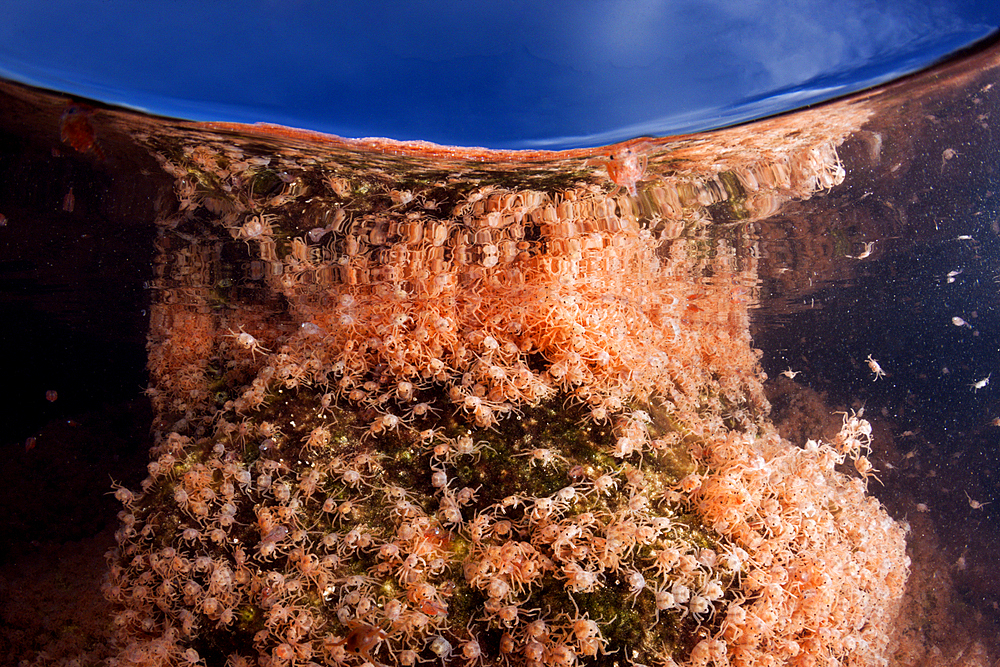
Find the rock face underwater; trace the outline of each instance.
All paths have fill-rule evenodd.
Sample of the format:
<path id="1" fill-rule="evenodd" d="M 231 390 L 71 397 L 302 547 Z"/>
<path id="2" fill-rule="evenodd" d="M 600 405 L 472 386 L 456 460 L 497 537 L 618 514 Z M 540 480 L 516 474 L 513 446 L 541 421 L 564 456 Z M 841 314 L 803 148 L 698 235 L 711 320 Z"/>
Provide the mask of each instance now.
<path id="1" fill-rule="evenodd" d="M 866 492 L 870 428 L 858 413 L 845 415 L 841 434 L 830 442 L 788 443 L 771 424 L 748 320 L 758 286 L 753 222 L 843 180 L 836 147 L 868 117 L 863 105 L 841 104 L 739 128 L 676 140 L 644 140 L 602 151 L 504 153 L 377 141 L 349 142 L 271 128 L 223 126 L 135 134 L 176 180 L 177 203 L 158 221 L 157 274 L 148 349 L 157 437 L 142 490 L 117 489 L 124 506 L 105 593 L 114 602 L 118 665 L 409 665 L 440 660 L 442 665 L 657 665 L 880 664 L 908 571 L 903 529 Z"/>

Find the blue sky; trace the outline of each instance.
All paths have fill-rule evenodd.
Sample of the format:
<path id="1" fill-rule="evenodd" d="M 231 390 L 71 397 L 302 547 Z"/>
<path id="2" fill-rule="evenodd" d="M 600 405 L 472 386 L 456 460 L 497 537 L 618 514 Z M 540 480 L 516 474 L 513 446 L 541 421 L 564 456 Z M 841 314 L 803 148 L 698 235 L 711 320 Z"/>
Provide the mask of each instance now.
<path id="1" fill-rule="evenodd" d="M 718 127 L 846 93 L 925 67 L 956 49 L 988 36 L 1000 25 L 1000 3 L 830 0 L 716 0 L 525 2 L 497 1 L 459 2 L 295 0 L 182 0 L 131 2 L 112 0 L 7 0 L 0 29 L 0 76 L 103 101 L 194 120 L 268 121 L 352 137 L 379 136 L 501 148 L 595 146 L 646 134 L 662 135 Z"/>

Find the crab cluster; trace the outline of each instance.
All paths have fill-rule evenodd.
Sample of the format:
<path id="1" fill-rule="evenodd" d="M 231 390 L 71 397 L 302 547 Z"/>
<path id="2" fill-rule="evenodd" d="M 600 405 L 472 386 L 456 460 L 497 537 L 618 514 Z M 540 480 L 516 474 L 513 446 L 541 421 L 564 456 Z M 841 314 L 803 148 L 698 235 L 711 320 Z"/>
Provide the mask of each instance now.
<path id="1" fill-rule="evenodd" d="M 659 176 L 652 157 L 620 193 L 580 160 L 572 178 L 538 188 L 500 171 L 488 183 L 428 167 L 405 184 L 392 171 L 416 169 L 408 162 L 369 155 L 372 168 L 356 169 L 334 151 L 325 157 L 250 158 L 221 143 L 160 152 L 164 166 L 178 177 L 179 216 L 162 224 L 158 284 L 164 296 L 154 307 L 149 355 L 160 434 L 141 493 L 118 490 L 125 507 L 106 592 L 117 605 L 118 664 L 413 665 L 419 662 L 564 666 L 620 662 L 759 665 L 835 661 L 866 665 L 885 651 L 885 624 L 906 577 L 902 531 L 838 464 L 852 462 L 864 475 L 869 431 L 859 416 L 849 416 L 839 440 L 797 448 L 777 436 L 769 423 L 747 317 L 755 287 L 756 257 L 747 244 L 710 237 L 696 191 Z M 795 169 L 819 172 L 797 186 L 818 189 L 843 176 L 828 143 L 788 157 Z M 225 287 L 211 258 L 251 251 L 241 285 Z M 760 181 L 790 176 L 745 168 L 743 185 L 764 197 Z M 233 243 L 201 242 L 180 227 L 224 232 Z"/>
<path id="2" fill-rule="evenodd" d="M 156 448 L 143 496 L 119 489 L 125 508 L 107 594 L 122 607 L 114 622 L 130 648 L 121 655 L 124 663 L 153 664 L 157 656 L 196 653 L 210 662 L 245 657 L 249 649 L 277 666 L 318 659 L 344 664 L 355 660 L 405 663 L 434 656 L 472 662 L 482 656 L 548 664 L 571 664 L 618 650 L 627 640 L 636 646 L 677 644 L 678 626 L 694 631 L 714 616 L 748 560 L 745 551 L 717 544 L 688 518 L 675 512 L 680 497 L 666 475 L 615 462 L 605 454 L 611 434 L 591 426 L 577 446 L 560 454 L 526 444 L 571 433 L 583 413 L 542 421 L 529 409 L 526 428 L 480 433 L 484 440 L 474 441 L 466 428 L 453 421 L 430 437 L 411 432 L 362 440 L 350 414 L 335 407 L 323 417 L 317 401 L 309 406 L 295 421 L 304 427 L 293 433 L 260 433 L 220 419 L 210 449 L 174 432 Z M 641 632 L 637 619 L 648 613 L 655 623 Z M 500 462 L 514 469 L 498 474 Z"/>

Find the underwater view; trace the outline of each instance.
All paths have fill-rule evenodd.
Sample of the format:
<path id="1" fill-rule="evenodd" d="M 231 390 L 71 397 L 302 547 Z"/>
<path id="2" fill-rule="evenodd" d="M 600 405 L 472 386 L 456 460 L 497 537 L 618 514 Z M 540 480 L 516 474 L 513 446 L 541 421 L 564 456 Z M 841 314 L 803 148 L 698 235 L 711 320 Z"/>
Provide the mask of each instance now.
<path id="1" fill-rule="evenodd" d="M 1000 47 L 995 42 L 912 76 L 829 102 L 713 131 L 560 150 L 499 150 L 386 139 L 350 139 L 277 125 L 170 119 L 0 79 L 0 340 L 5 351 L 0 440 L 6 473 L 0 492 L 0 664 L 49 666 L 527 666 L 1000 665 L 1000 214 Z"/>

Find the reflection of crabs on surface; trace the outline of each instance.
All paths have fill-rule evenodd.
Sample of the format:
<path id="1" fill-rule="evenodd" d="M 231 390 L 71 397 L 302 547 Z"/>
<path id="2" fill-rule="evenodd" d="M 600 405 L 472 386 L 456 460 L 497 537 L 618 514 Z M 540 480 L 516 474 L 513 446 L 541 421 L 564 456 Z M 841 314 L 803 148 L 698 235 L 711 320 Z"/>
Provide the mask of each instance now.
<path id="1" fill-rule="evenodd" d="M 631 148 L 626 148 L 609 156 L 608 159 L 596 160 L 595 163 L 604 166 L 611 181 L 618 185 L 618 190 L 625 188 L 631 196 L 637 196 L 636 184 L 645 178 L 648 162 L 647 155 L 639 153 Z"/>

